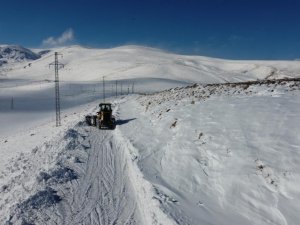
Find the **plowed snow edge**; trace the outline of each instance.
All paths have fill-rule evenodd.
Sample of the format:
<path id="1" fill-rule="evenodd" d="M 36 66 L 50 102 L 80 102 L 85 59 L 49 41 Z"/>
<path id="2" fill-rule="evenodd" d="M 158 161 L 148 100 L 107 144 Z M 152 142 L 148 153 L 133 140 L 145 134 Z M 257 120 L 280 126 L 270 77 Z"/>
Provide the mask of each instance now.
<path id="1" fill-rule="evenodd" d="M 134 190 L 139 208 L 143 219 L 145 224 L 149 225 L 156 224 L 171 225 L 176 223 L 164 213 L 160 207 L 160 204 L 158 200 L 154 198 L 155 194 L 155 190 L 152 184 L 143 178 L 143 175 L 138 166 L 136 162 L 137 156 L 137 149 L 131 144 L 130 140 L 126 139 L 123 135 L 120 129 L 117 128 L 115 131 L 116 142 L 120 145 L 120 149 L 124 151 L 128 166 L 128 170 L 130 177 L 131 183 L 133 184 Z"/>

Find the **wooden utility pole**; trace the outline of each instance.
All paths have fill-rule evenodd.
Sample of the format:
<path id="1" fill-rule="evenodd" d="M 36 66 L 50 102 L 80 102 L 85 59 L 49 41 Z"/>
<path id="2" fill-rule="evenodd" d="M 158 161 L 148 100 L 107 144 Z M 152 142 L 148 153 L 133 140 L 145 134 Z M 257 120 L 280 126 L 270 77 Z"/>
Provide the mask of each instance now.
<path id="1" fill-rule="evenodd" d="M 103 78 L 103 101 L 105 104 L 105 84 L 104 75 Z"/>
<path id="2" fill-rule="evenodd" d="M 134 81 L 132 84 L 132 95 L 134 92 Z"/>

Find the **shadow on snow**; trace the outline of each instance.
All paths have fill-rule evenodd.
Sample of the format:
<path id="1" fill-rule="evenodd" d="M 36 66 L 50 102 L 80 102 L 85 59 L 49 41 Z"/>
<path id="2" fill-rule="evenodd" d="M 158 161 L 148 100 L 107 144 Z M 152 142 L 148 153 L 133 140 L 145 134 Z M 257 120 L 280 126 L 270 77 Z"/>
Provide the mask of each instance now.
<path id="1" fill-rule="evenodd" d="M 122 125 L 130 122 L 131 121 L 137 119 L 135 118 L 131 118 L 133 119 L 120 120 L 116 120 L 116 125 Z"/>

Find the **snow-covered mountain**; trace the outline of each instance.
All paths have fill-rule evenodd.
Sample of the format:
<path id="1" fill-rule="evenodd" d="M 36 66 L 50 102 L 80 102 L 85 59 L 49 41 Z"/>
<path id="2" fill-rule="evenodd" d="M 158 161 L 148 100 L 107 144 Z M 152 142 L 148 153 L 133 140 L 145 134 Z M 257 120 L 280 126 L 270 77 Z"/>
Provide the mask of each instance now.
<path id="1" fill-rule="evenodd" d="M 41 55 L 32 51 L 31 50 L 18 45 L 0 45 L 0 66 L 5 64 L 19 62 L 35 60 L 40 58 L 42 56 Z"/>
<path id="2" fill-rule="evenodd" d="M 61 79 L 65 81 L 94 81 L 98 80 L 104 75 L 107 80 L 122 79 L 147 79 L 145 78 L 173 80 L 194 83 L 214 83 L 263 79 L 267 78 L 300 77 L 300 63 L 297 61 L 249 61 L 227 60 L 198 56 L 179 55 L 157 49 L 139 46 L 130 45 L 109 49 L 96 49 L 86 48 L 79 46 L 73 46 L 53 49 L 39 59 L 31 62 L 31 67 L 25 67 L 27 64 L 16 65 L 7 75 L 13 78 L 18 78 L 26 76 L 29 79 L 43 80 L 44 79 L 53 79 L 53 71 L 48 69 L 48 64 L 54 61 L 53 52 L 57 51 L 63 54 L 63 58 L 58 59 L 66 66 L 60 72 Z M 30 59 L 38 59 L 38 54 L 28 54 Z"/>
<path id="3" fill-rule="evenodd" d="M 150 225 L 159 224 L 208 225 L 255 224 L 296 225 L 300 219 L 298 211 L 300 195 L 299 171 L 300 159 L 299 118 L 300 100 L 300 61 L 236 61 L 174 54 L 157 49 L 138 46 L 126 46 L 109 49 L 91 49 L 77 46 L 49 50 L 32 49 L 40 58 L 19 60 L 13 59 L 0 69 L 0 113 L 0 224 L 141 224 Z M 103 75 L 106 81 L 106 100 L 112 102 L 118 125 L 114 131 L 97 129 L 84 123 L 84 115 L 95 113 L 103 95 Z M 53 55 L 56 50 L 64 55 L 58 60 L 66 65 L 59 72 L 60 77 L 61 109 L 62 126 L 55 128 L 54 70 L 48 66 L 54 59 Z M 296 78 L 275 81 L 274 78 Z M 245 81 L 242 83 L 224 83 L 228 82 Z"/>

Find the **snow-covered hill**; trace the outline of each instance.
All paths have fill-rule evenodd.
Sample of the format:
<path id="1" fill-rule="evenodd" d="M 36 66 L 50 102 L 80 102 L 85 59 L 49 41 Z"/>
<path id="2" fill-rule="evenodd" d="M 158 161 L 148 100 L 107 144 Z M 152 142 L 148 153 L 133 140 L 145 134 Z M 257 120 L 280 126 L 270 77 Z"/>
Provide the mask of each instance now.
<path id="1" fill-rule="evenodd" d="M 140 46 L 126 46 L 110 49 L 91 49 L 77 46 L 44 50 L 40 49 L 31 50 L 42 57 L 17 59 L 12 55 L 4 55 L 12 60 L 0 68 L 0 224 L 188 224 L 226 225 L 230 224 L 261 224 L 296 225 L 300 219 L 298 213 L 300 194 L 299 174 L 300 156 L 299 121 L 300 101 L 299 79 L 274 81 L 264 79 L 300 77 L 300 61 L 237 61 L 180 55 Z M 102 131 L 84 124 L 84 115 L 95 112 L 102 99 L 102 76 L 106 79 L 106 97 L 112 102 L 117 120 L 117 128 L 113 131 Z M 61 110 L 62 126 L 55 127 L 53 68 L 49 69 L 55 51 L 62 53 L 64 57 L 59 59 L 66 66 L 60 70 Z M 117 97 L 115 97 L 117 81 Z"/>
<path id="2" fill-rule="evenodd" d="M 102 94 L 102 76 L 107 82 L 107 96 L 115 95 L 115 86 L 118 81 L 118 94 L 131 92 L 134 87 L 134 93 L 147 93 L 197 83 L 217 83 L 254 80 L 268 78 L 300 77 L 300 61 L 240 61 L 217 59 L 200 56 L 190 56 L 174 54 L 157 49 L 139 46 L 130 45 L 108 49 L 95 49 L 78 46 L 72 46 L 61 48 L 56 48 L 49 50 L 35 49 L 31 50 L 36 53 L 31 56 L 34 60 L 12 63 L 0 68 L 0 109 L 4 113 L 0 114 L 1 119 L 7 128 L 10 121 L 1 117 L 8 112 L 12 115 L 11 119 L 18 122 L 6 130 L 12 132 L 17 123 L 22 126 L 28 123 L 34 118 L 40 118 L 40 110 L 46 115 L 54 106 L 53 92 L 54 68 L 48 65 L 54 61 L 54 52 L 57 51 L 63 54 L 63 58 L 59 58 L 60 62 L 64 63 L 65 67 L 60 70 L 60 84 L 62 100 L 62 110 L 90 101 L 101 98 Z M 20 119 L 19 115 L 14 112 L 26 111 L 26 118 Z M 42 55 L 39 59 L 36 55 Z M 9 110 L 14 107 L 14 111 Z M 32 115 L 37 111 L 37 115 Z"/>
<path id="3" fill-rule="evenodd" d="M 205 86 L 197 85 L 186 88 L 178 88 L 148 96 L 133 97 L 121 104 L 119 116 L 127 119 L 136 118 L 118 129 L 125 140 L 130 140 L 127 144 L 130 150 L 132 158 L 136 161 L 144 175 L 146 180 L 153 184 L 156 199 L 160 202 L 164 212 L 170 216 L 178 224 L 213 224 L 217 225 L 250 224 L 295 225 L 299 223 L 300 217 L 297 212 L 300 202 L 300 165 L 300 121 L 298 117 L 300 110 L 300 82 L 287 82 L 283 81 L 273 83 L 210 85 Z"/>
<path id="4" fill-rule="evenodd" d="M 192 56 L 180 55 L 162 51 L 158 49 L 131 45 L 108 49 L 92 49 L 79 46 L 73 46 L 62 48 L 52 49 L 48 54 L 44 54 L 40 59 L 31 63 L 31 67 L 23 67 L 27 64 L 17 65 L 7 75 L 12 78 L 27 78 L 40 80 L 47 79 L 53 80 L 53 72 L 48 69 L 48 64 L 54 61 L 53 52 L 57 51 L 63 54 L 62 62 L 66 64 L 65 68 L 61 70 L 61 79 L 65 81 L 99 81 L 103 75 L 109 80 L 138 78 L 142 79 L 149 78 L 155 78 L 173 80 L 194 83 L 214 83 L 238 81 L 252 80 L 269 78 L 300 77 L 300 63 L 297 61 L 240 61 L 217 59 L 199 56 Z M 33 59 L 37 59 L 39 55 L 27 53 Z"/>

